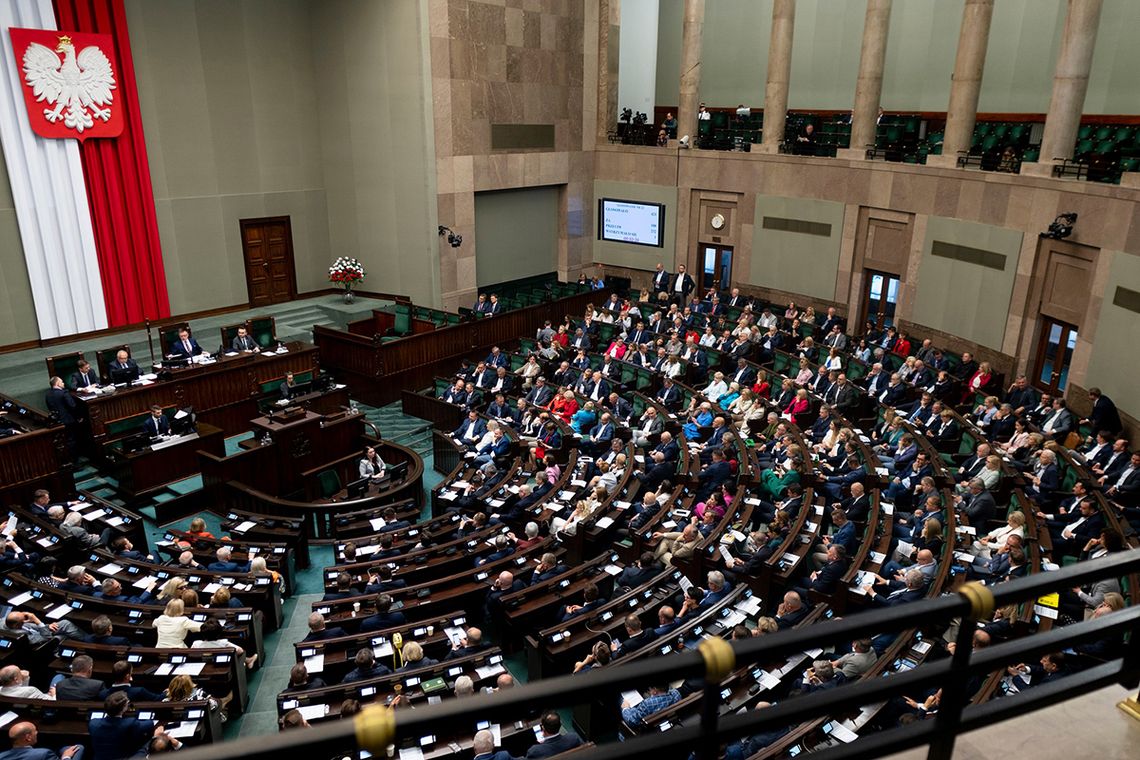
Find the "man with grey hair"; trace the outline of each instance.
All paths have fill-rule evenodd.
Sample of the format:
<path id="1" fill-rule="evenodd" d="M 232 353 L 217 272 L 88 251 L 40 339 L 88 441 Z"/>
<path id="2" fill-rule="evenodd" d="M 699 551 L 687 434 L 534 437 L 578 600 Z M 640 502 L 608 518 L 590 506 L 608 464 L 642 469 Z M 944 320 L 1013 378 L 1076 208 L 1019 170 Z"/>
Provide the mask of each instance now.
<path id="1" fill-rule="evenodd" d="M 474 683 L 470 676 L 465 675 L 461 675 L 455 679 L 454 690 L 454 696 L 461 697 L 472 696 L 474 693 Z"/>
<path id="2" fill-rule="evenodd" d="M 214 572 L 249 572 L 249 563 L 243 564 L 232 561 L 232 549 L 226 545 L 216 550 L 216 561 L 208 565 L 207 569 Z"/>
<path id="3" fill-rule="evenodd" d="M 110 527 L 105 528 L 101 535 L 96 535 L 88 532 L 83 526 L 83 517 L 81 513 L 73 511 L 67 514 L 59 528 L 60 532 L 66 537 L 83 548 L 87 549 L 108 545 L 114 533 L 114 529 Z"/>
<path id="4" fill-rule="evenodd" d="M 474 760 L 513 760 L 512 756 L 505 750 L 496 751 L 493 734 L 488 730 L 480 730 L 474 735 L 473 744 Z"/>
<path id="5" fill-rule="evenodd" d="M 875 605 L 889 607 L 920 600 L 925 596 L 925 574 L 919 569 L 909 569 L 905 575 L 905 587 L 893 591 L 888 595 L 883 595 L 870 584 L 863 587 Z"/>
<path id="6" fill-rule="evenodd" d="M 93 593 L 99 584 L 94 577 L 87 572 L 85 566 L 81 565 L 72 565 L 67 572 L 67 581 L 59 585 L 60 589 L 67 592 L 89 594 Z"/>
<path id="7" fill-rule="evenodd" d="M 804 687 L 801 692 L 805 694 L 832 689 L 841 684 L 846 680 L 843 675 L 837 673 L 829 660 L 825 659 L 820 659 L 814 661 L 811 669 L 805 674 Z"/>
<path id="8" fill-rule="evenodd" d="M 522 552 L 534 545 L 540 543 L 542 540 L 539 535 L 539 525 L 535 522 L 531 521 L 526 524 L 524 531 L 525 538 L 517 541 L 516 546 L 516 551 Z M 529 485 L 520 486 L 520 496 L 522 496 L 522 488 L 530 489 Z"/>

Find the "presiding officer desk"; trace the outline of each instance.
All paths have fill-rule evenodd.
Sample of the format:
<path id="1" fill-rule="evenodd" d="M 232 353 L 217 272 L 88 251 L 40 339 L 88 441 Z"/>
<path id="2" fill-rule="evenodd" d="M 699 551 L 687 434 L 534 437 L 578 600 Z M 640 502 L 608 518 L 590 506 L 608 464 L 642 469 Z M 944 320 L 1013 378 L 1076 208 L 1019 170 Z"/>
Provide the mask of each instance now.
<path id="1" fill-rule="evenodd" d="M 248 421 L 259 413 L 258 400 L 283 379 L 286 372 L 315 373 L 319 366 L 317 348 L 311 344 L 295 341 L 284 345 L 288 351 L 241 354 L 230 356 L 222 355 L 214 362 L 177 367 L 155 367 L 160 379 L 147 384 L 116 388 L 113 392 L 94 395 L 75 393 L 79 415 L 87 420 L 91 437 L 97 445 L 131 430 L 119 430 L 115 423 L 145 412 L 152 406 L 187 408 L 193 407 L 199 420 L 220 428 L 228 436 L 247 430 Z"/>

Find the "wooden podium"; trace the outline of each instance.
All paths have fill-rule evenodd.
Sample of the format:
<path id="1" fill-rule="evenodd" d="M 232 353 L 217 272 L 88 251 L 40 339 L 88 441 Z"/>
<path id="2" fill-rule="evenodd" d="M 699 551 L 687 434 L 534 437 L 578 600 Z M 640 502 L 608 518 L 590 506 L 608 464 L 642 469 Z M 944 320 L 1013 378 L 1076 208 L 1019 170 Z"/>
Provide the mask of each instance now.
<path id="1" fill-rule="evenodd" d="M 308 471 L 360 449 L 360 439 L 364 432 L 364 415 L 345 413 L 325 415 L 306 410 L 300 410 L 294 416 L 277 415 L 257 417 L 249 422 L 255 438 L 245 445 L 249 448 L 270 448 L 260 443 L 266 434 L 272 439 L 273 454 L 260 460 L 265 465 L 275 468 L 274 476 L 267 479 L 276 485 L 273 495 L 281 497 L 304 491 Z"/>

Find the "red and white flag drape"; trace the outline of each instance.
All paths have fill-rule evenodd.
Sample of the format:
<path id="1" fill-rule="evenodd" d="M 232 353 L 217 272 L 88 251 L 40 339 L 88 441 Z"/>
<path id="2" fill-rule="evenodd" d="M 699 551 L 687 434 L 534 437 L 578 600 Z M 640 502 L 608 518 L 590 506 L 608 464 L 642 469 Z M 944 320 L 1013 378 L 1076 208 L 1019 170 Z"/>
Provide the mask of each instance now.
<path id="1" fill-rule="evenodd" d="M 0 65 L 0 133 L 42 339 L 169 317 L 169 304 L 123 0 L 6 0 L 0 3 L 0 29 L 4 55 Z"/>

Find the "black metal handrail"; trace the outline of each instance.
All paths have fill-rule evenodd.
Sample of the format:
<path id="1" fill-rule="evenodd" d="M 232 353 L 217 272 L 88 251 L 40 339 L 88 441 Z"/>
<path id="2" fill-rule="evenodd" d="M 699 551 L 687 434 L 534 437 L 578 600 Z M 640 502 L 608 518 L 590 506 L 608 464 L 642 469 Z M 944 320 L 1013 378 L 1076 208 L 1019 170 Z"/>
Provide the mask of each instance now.
<path id="1" fill-rule="evenodd" d="M 690 750 L 712 759 L 722 742 L 779 726 L 794 725 L 841 710 L 911 693 L 918 687 L 939 683 L 944 691 L 936 719 L 886 731 L 812 754 L 822 760 L 873 757 L 929 743 L 929 758 L 949 759 L 956 735 L 1085 693 L 1089 689 L 1113 683 L 1134 687 L 1140 679 L 1140 606 L 1022 639 L 972 652 L 973 621 L 988 620 L 995 607 L 1038 598 L 1046 593 L 1103 579 L 1140 573 L 1140 549 L 1002 583 L 991 588 L 971 583 L 955 594 L 743 641 L 705 640 L 698 650 L 539 681 L 505 691 L 399 712 L 372 705 L 354 719 L 274 736 L 262 736 L 180 752 L 182 760 L 243 756 L 247 760 L 261 760 L 283 751 L 296 753 L 319 746 L 322 756 L 359 747 L 376 754 L 390 744 L 440 731 L 452 721 L 511 720 L 536 709 L 564 707 L 666 680 L 705 678 L 705 707 L 700 724 L 681 726 L 582 751 L 591 760 L 687 756 Z M 914 627 L 916 619 L 929 626 L 947 622 L 961 618 L 954 656 L 886 677 L 869 679 L 785 701 L 763 710 L 725 716 L 718 715 L 720 679 L 736 668 L 815 648 Z M 966 683 L 974 674 L 991 672 L 1008 663 L 1024 661 L 1028 655 L 1058 651 L 1091 638 L 1131 633 L 1121 657 L 1009 697 L 964 709 Z"/>

